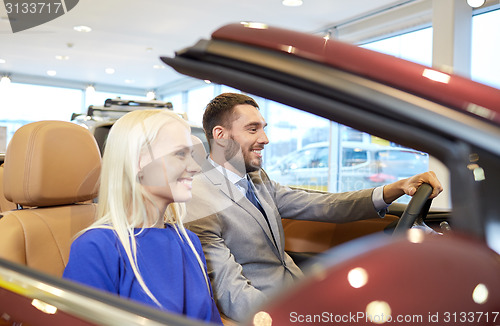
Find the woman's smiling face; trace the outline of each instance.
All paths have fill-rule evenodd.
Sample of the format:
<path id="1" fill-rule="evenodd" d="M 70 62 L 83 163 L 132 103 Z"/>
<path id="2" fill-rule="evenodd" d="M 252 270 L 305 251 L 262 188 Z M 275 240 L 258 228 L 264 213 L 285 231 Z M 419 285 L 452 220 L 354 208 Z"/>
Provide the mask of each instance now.
<path id="1" fill-rule="evenodd" d="M 143 151 L 140 157 L 139 168 L 139 181 L 154 198 L 159 208 L 166 208 L 167 205 L 173 202 L 184 202 L 190 200 L 192 196 L 191 191 L 193 176 L 200 171 L 200 167 L 194 160 L 192 156 L 192 150 L 193 144 L 191 138 L 190 130 L 184 125 L 179 122 L 175 121 L 167 124 L 159 130 L 157 136 Z"/>

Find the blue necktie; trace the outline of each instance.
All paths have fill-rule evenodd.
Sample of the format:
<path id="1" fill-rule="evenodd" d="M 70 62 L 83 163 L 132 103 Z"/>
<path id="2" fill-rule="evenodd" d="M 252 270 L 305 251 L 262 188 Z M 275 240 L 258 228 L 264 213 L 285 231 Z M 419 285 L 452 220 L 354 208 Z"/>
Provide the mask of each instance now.
<path id="1" fill-rule="evenodd" d="M 258 208 L 266 219 L 267 221 L 267 217 L 260 203 L 257 198 L 249 181 L 246 177 L 236 183 L 240 186 L 244 189 L 245 189 L 245 195 L 248 200 L 256 207 Z"/>
<path id="2" fill-rule="evenodd" d="M 252 186 L 251 186 L 250 182 L 247 178 L 243 178 L 237 182 L 238 185 L 244 189 L 245 189 L 245 195 L 248 200 L 256 207 L 258 208 L 264 217 L 266 221 L 272 236 L 275 246 L 277 247 L 275 238 L 267 216 L 265 212 L 257 198 Z"/>

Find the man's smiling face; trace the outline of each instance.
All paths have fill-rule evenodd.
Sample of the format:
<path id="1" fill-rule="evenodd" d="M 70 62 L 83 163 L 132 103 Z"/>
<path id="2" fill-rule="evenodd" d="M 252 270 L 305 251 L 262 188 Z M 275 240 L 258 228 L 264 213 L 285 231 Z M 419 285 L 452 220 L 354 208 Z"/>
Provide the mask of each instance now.
<path id="1" fill-rule="evenodd" d="M 234 107 L 233 115 L 233 119 L 230 130 L 228 130 L 228 138 L 233 140 L 240 145 L 247 173 L 258 170 L 262 167 L 262 151 L 265 145 L 270 143 L 264 130 L 267 124 L 257 108 L 248 104 L 241 104 Z"/>

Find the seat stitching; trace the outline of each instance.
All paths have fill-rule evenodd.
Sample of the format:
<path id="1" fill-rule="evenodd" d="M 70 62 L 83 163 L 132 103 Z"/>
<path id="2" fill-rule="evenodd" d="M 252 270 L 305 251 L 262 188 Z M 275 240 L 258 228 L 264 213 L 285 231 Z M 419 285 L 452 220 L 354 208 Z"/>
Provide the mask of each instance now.
<path id="1" fill-rule="evenodd" d="M 38 216 L 41 221 L 45 224 L 49 231 L 55 244 L 56 244 L 57 250 L 58 250 L 60 259 L 63 265 L 64 267 L 65 265 L 62 252 L 60 246 L 60 245 L 57 240 L 52 229 L 45 219 L 43 215 L 42 215 L 38 213 L 40 212 L 36 211 L 31 212 Z"/>
<path id="2" fill-rule="evenodd" d="M 25 249 L 24 252 L 24 265 L 27 265 L 27 257 L 26 253 L 27 243 L 26 229 L 22 219 L 15 213 L 11 213 L 8 215 L 13 215 L 13 216 L 18 222 L 21 226 L 23 237 Z"/>

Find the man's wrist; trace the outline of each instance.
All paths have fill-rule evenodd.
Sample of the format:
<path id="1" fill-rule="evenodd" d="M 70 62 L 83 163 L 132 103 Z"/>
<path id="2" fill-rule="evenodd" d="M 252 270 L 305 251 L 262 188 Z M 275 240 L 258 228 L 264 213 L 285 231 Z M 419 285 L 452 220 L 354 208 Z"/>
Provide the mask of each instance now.
<path id="1" fill-rule="evenodd" d="M 383 189 L 383 200 L 389 205 L 394 201 L 400 197 L 405 194 L 403 189 L 403 185 L 404 181 L 400 180 L 393 183 L 384 186 Z"/>

